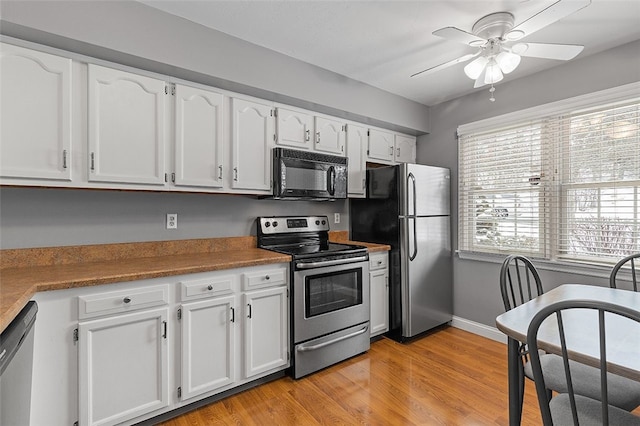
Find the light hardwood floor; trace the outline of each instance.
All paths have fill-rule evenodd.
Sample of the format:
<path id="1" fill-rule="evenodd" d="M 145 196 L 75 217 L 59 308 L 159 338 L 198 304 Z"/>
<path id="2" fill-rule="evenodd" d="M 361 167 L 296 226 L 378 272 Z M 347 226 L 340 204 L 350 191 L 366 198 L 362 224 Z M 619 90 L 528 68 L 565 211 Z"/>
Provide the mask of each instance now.
<path id="1" fill-rule="evenodd" d="M 404 345 L 385 338 L 373 343 L 368 352 L 301 379 L 282 378 L 217 402 L 163 423 L 162 426 L 205 425 L 403 425 L 508 425 L 508 414 L 506 345 L 451 327 L 446 327 Z M 523 425 L 540 425 L 541 421 L 533 382 L 526 380 Z"/>

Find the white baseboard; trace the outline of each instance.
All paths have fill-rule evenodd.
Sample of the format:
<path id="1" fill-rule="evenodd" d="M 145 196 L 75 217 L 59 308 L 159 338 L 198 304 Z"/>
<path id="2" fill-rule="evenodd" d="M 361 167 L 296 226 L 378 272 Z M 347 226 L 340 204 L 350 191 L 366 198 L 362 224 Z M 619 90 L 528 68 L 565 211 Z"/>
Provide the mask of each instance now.
<path id="1" fill-rule="evenodd" d="M 451 326 L 497 341 L 506 344 L 507 342 L 507 338 L 505 334 L 504 334 L 496 328 L 455 316 L 454 315 L 451 322 Z"/>

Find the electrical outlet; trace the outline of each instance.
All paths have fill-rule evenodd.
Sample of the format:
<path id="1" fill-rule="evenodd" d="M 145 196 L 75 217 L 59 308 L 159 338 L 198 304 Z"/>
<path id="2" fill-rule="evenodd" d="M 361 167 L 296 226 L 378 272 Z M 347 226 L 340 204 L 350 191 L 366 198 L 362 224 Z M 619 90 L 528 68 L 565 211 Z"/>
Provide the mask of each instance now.
<path id="1" fill-rule="evenodd" d="M 177 220 L 178 220 L 177 213 L 173 213 L 175 214 L 167 214 L 166 217 L 166 229 L 177 229 L 178 225 Z"/>
<path id="2" fill-rule="evenodd" d="M 340 213 L 334 213 L 334 222 L 335 224 L 339 224 L 340 222 Z"/>

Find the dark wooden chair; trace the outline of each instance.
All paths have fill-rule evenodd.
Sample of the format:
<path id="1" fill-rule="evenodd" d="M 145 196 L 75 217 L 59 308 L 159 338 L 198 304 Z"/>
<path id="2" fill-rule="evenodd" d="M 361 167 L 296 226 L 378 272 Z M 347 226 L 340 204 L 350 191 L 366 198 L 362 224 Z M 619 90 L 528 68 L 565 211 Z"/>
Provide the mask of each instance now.
<path id="1" fill-rule="evenodd" d="M 532 262 L 527 257 L 520 255 L 510 255 L 503 262 L 500 273 L 500 284 L 504 307 L 506 311 L 510 310 L 523 303 L 527 302 L 544 293 L 539 274 Z M 564 365 L 562 359 L 559 355 L 540 353 L 540 363 L 545 373 L 547 392 L 547 396 L 550 400 L 553 392 L 567 393 L 567 383 L 564 376 Z M 640 404 L 640 383 L 629 384 L 627 379 L 619 378 L 612 384 L 609 403 L 625 410 L 632 411 Z M 596 369 L 577 363 L 572 363 L 572 370 L 574 374 L 573 384 L 576 393 L 597 399 L 601 393 L 597 385 L 599 381 L 599 373 Z M 526 342 L 520 342 L 519 351 L 522 361 L 522 365 L 519 377 L 520 396 L 523 397 L 524 389 L 524 377 L 534 380 L 534 376 L 530 360 L 530 352 Z"/>
<path id="2" fill-rule="evenodd" d="M 638 382 L 606 372 L 607 341 L 604 337 L 605 319 L 611 320 L 610 315 L 619 315 L 640 323 L 640 311 L 617 305 L 592 300 L 582 301 L 571 300 L 558 302 L 543 309 L 533 318 L 528 329 L 527 338 L 537 395 L 544 425 L 568 426 L 613 425 L 636 426 L 640 425 L 640 417 L 611 404 L 612 392 L 616 390 L 625 393 L 634 392 L 634 390 L 621 388 L 627 385 L 638 385 Z M 594 330 L 594 333 L 599 332 L 600 351 L 599 368 L 588 366 L 569 360 L 565 332 L 562 319 L 568 309 L 597 309 L 599 321 L 599 330 Z M 548 382 L 549 376 L 542 366 L 537 339 L 538 332 L 543 321 L 554 316 L 557 322 L 558 334 L 561 348 L 562 374 L 568 389 L 548 399 Z M 577 391 L 575 365 L 583 366 L 596 372 L 597 376 L 593 379 L 591 385 L 597 389 L 597 398 L 585 396 Z M 628 348 L 640 358 L 640 347 Z"/>
<path id="3" fill-rule="evenodd" d="M 631 290 L 635 291 L 639 291 L 638 280 L 638 275 L 640 275 L 640 252 L 623 258 L 614 266 L 610 275 L 610 288 L 628 288 L 617 283 L 622 280 L 619 280 L 617 276 L 621 268 L 628 266 L 630 267 L 631 277 Z"/>

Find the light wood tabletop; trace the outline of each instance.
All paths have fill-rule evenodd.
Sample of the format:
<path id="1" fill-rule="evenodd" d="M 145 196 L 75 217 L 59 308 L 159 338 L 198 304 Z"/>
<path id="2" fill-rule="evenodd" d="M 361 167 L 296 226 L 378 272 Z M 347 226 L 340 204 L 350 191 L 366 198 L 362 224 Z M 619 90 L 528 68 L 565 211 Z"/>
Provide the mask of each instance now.
<path id="1" fill-rule="evenodd" d="M 607 302 L 628 307 L 640 312 L 640 292 L 577 284 L 565 284 L 551 290 L 497 317 L 496 322 L 497 328 L 513 339 L 524 342 L 530 322 L 537 312 L 553 303 L 568 300 L 583 300 Z M 627 318 L 607 314 L 605 316 L 607 343 L 607 356 L 610 372 L 640 381 L 640 324 Z M 597 312 L 592 309 L 571 309 L 563 313 L 563 321 L 571 359 L 598 367 L 599 352 L 598 335 L 599 328 Z M 548 352 L 559 353 L 559 345 L 557 325 L 554 317 L 549 317 L 542 325 L 538 334 L 539 347 Z"/>

